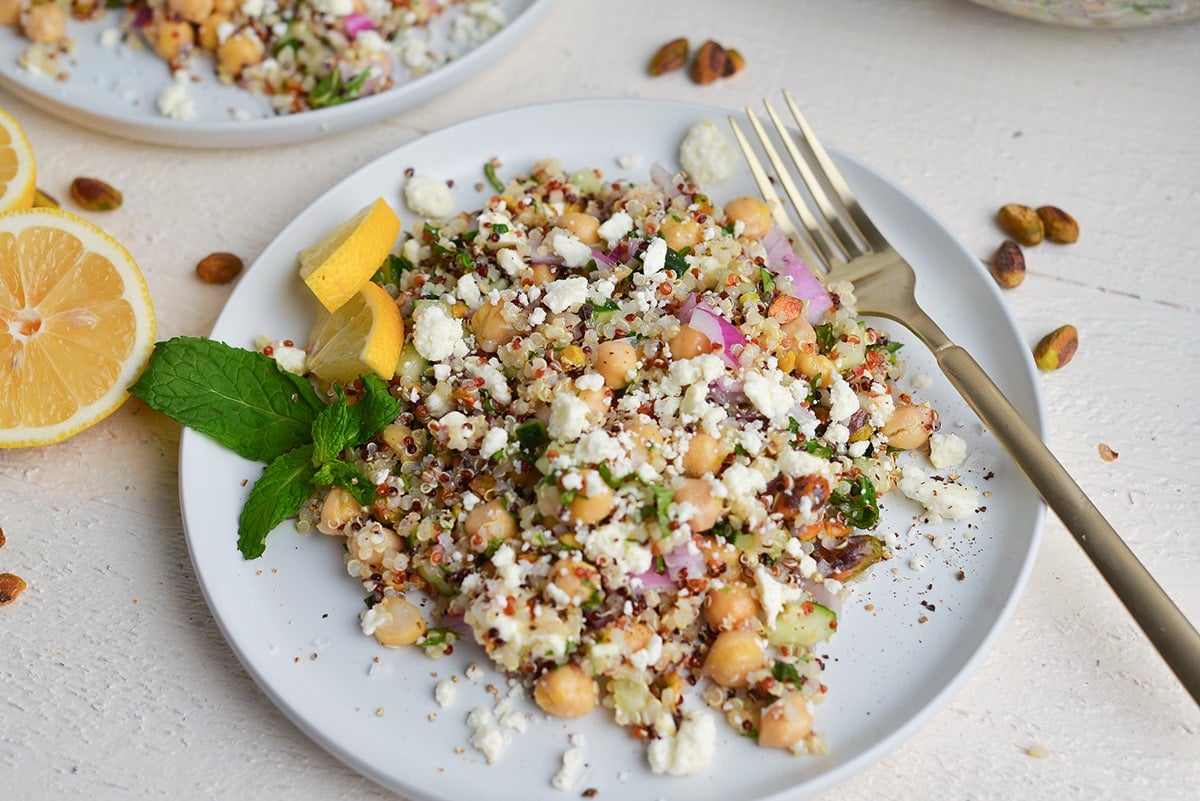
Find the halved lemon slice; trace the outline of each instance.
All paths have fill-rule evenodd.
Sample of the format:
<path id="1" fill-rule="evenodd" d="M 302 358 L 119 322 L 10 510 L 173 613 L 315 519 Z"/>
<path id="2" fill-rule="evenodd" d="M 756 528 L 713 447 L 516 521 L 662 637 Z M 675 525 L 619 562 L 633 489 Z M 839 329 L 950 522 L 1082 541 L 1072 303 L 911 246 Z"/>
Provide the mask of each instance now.
<path id="1" fill-rule="evenodd" d="M 36 165 L 33 150 L 21 125 L 6 111 L 0 108 L 0 211 L 30 207 L 33 203 L 36 191 Z"/>
<path id="2" fill-rule="evenodd" d="M 381 197 L 338 226 L 322 240 L 299 252 L 300 276 L 328 312 L 336 311 L 365 285 L 379 268 L 390 251 L 400 231 L 400 220 L 390 206 Z"/>
<path id="3" fill-rule="evenodd" d="M 364 374 L 373 373 L 389 381 L 394 375 L 404 341 L 404 324 L 395 300 L 378 284 L 368 282 L 334 313 L 320 309 L 309 339 L 308 370 L 323 381 L 347 383 Z"/>
<path id="4" fill-rule="evenodd" d="M 38 446 L 59 442 L 105 418 L 128 398 L 127 389 L 141 372 L 154 345 L 155 320 L 150 296 L 141 272 L 126 249 L 93 224 L 59 208 L 33 208 L 0 213 L 0 388 L 0 447 Z"/>

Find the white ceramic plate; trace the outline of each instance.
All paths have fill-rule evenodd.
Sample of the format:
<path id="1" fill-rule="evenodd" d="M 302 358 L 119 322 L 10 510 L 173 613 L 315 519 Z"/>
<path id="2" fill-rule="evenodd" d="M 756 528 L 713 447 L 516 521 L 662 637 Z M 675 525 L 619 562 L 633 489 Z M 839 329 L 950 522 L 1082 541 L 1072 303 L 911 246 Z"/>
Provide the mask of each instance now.
<path id="1" fill-rule="evenodd" d="M 458 55 L 420 78 L 409 78 L 402 69 L 397 72 L 397 84 L 387 91 L 345 104 L 291 115 L 276 116 L 264 97 L 218 82 L 209 57 L 196 55 L 187 94 L 196 106 L 196 119 L 182 122 L 165 117 L 157 110 L 156 97 L 173 80 L 165 62 L 146 48 L 101 44 L 101 33 L 118 25 L 116 11 L 95 22 L 68 21 L 68 33 L 78 45 L 68 81 L 31 73 L 17 63 L 29 44 L 13 26 L 0 26 L 0 84 L 30 104 L 67 121 L 106 134 L 153 144 L 206 148 L 256 147 L 310 140 L 366 125 L 420 104 L 461 83 L 497 59 L 529 33 L 555 0 L 496 0 L 509 21 L 503 29 L 472 49 L 446 43 L 450 19 L 462 9 L 454 9 L 431 26 L 435 51 L 445 53 L 452 49 Z"/>
<path id="2" fill-rule="evenodd" d="M 603 798 L 712 800 L 805 798 L 840 781 L 882 757 L 945 704 L 982 656 L 1020 595 L 1038 543 L 1043 508 L 1024 480 L 915 343 L 903 349 L 913 374 L 934 376 L 933 385 L 921 392 L 941 410 L 945 429 L 964 436 L 972 452 L 964 479 L 987 493 L 986 510 L 968 525 L 913 526 L 914 507 L 889 495 L 880 532 L 896 531 L 906 544 L 847 603 L 837 635 L 827 649 L 828 701 L 818 708 L 817 727 L 828 736 L 829 755 L 803 758 L 758 748 L 720 724 L 716 760 L 703 774 L 684 778 L 657 777 L 647 769 L 642 747 L 600 711 L 579 722 L 550 719 L 528 706 L 532 722 L 493 766 L 471 747 L 465 717 L 475 706 L 494 704 L 485 687 L 507 685 L 489 668 L 478 682 L 462 677 L 468 663 L 488 664 L 481 650 L 461 643 L 452 657 L 434 662 L 415 649 L 384 650 L 358 629 L 363 590 L 345 574 L 338 544 L 331 537 L 299 535 L 286 523 L 271 535 L 264 558 L 247 563 L 236 550 L 236 522 L 248 487 L 261 470 L 191 431 L 183 433 L 180 474 L 183 516 L 197 575 L 218 622 L 236 653 L 267 694 L 303 731 L 360 772 L 411 798 L 459 801 L 477 797 L 481 787 L 494 799 L 563 799 L 595 787 Z M 675 169 L 677 145 L 690 125 L 707 118 L 724 123 L 724 111 L 698 106 L 629 100 L 569 102 L 509 111 L 466 122 L 404 146 L 342 181 L 285 228 L 243 278 L 214 328 L 213 337 L 248 348 L 259 334 L 305 341 L 315 305 L 296 276 L 296 252 L 378 195 L 390 199 L 410 226 L 413 221 L 399 197 L 406 169 L 453 180 L 460 209 L 481 206 L 482 164 L 496 155 L 506 177 L 529 169 L 540 156 L 556 155 L 568 170 L 594 166 L 610 177 L 644 178 L 655 161 Z M 884 177 L 847 156 L 838 159 L 880 229 L 920 268 L 920 300 L 949 333 L 970 349 L 1037 429 L 1043 426 L 1033 361 L 983 268 L 928 211 Z M 570 733 L 583 733 L 586 770 L 571 795 L 550 786 Z M 459 675 L 459 697 L 446 709 L 434 702 L 435 683 Z M 740 174 L 711 190 L 722 199 L 753 191 L 748 177 Z M 616 158 L 640 156 L 640 169 L 619 170 Z M 937 549 L 924 534 L 946 539 Z"/>

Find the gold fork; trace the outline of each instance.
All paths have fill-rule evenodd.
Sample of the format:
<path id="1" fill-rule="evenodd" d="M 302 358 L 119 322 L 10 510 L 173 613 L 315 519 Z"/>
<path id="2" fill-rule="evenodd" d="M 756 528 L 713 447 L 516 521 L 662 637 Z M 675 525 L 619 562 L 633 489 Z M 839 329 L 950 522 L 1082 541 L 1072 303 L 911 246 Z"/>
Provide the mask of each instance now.
<path id="1" fill-rule="evenodd" d="M 851 281 L 860 313 L 894 320 L 914 334 L 935 356 L 939 367 L 1078 542 L 1196 703 L 1200 704 L 1200 635 L 982 368 L 967 351 L 954 343 L 915 302 L 915 270 L 886 240 L 871 221 L 787 92 L 783 96 L 797 128 L 788 128 L 768 101 L 764 103 L 771 122 L 791 161 L 786 163 L 753 110 L 747 107 L 746 116 L 779 181 L 801 226 L 795 225 L 736 117 L 729 116 L 733 131 L 758 186 L 775 219 L 802 258 L 825 271 L 825 281 Z M 796 172 L 816 207 L 812 208 L 791 175 Z"/>

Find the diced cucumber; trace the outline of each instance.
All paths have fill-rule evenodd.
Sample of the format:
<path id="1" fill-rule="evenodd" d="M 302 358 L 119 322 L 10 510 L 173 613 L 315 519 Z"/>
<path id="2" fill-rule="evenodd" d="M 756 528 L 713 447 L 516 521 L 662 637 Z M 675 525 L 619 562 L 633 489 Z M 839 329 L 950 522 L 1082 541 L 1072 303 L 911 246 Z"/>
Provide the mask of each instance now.
<path id="1" fill-rule="evenodd" d="M 837 616 L 832 610 L 820 604 L 809 601 L 794 601 L 784 605 L 777 618 L 775 628 L 768 634 L 768 640 L 771 645 L 778 647 L 787 645 L 796 648 L 809 648 L 819 642 L 828 640 L 836 630 Z"/>
<path id="2" fill-rule="evenodd" d="M 408 342 L 403 346 L 395 374 L 407 381 L 412 382 L 418 381 L 428 366 L 428 362 L 421 356 L 412 343 Z"/>

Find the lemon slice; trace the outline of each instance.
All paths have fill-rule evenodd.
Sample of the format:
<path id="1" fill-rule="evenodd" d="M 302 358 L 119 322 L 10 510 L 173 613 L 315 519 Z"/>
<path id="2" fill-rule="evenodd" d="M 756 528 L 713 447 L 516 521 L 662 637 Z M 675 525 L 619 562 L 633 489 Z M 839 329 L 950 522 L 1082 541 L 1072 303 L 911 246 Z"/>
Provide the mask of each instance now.
<path id="1" fill-rule="evenodd" d="M 366 373 L 374 373 L 387 381 L 393 377 L 399 360 L 404 338 L 404 325 L 397 304 L 387 291 L 375 283 L 368 282 L 334 313 L 320 309 L 309 339 L 308 370 L 323 381 L 347 383 Z"/>
<path id="2" fill-rule="evenodd" d="M 300 276 L 327 311 L 336 311 L 362 288 L 379 268 L 389 253 L 400 231 L 400 220 L 390 206 L 381 197 L 334 229 L 323 240 L 299 252 Z"/>
<path id="3" fill-rule="evenodd" d="M 36 189 L 36 165 L 33 151 L 22 127 L 10 114 L 0 108 L 0 211 L 27 208 L 33 205 Z"/>
<path id="4" fill-rule="evenodd" d="M 59 208 L 31 208 L 0 213 L 0 388 L 0 447 L 38 446 L 59 442 L 105 418 L 128 398 L 127 389 L 142 371 L 154 345 L 155 321 L 151 300 L 141 272 L 127 250 L 93 224 Z"/>

